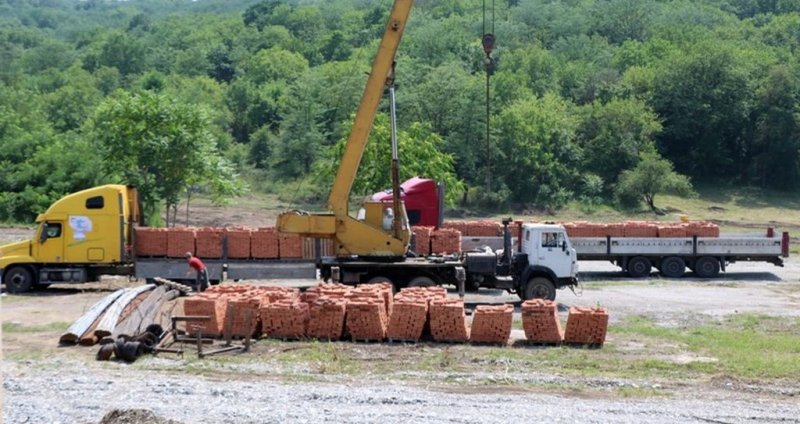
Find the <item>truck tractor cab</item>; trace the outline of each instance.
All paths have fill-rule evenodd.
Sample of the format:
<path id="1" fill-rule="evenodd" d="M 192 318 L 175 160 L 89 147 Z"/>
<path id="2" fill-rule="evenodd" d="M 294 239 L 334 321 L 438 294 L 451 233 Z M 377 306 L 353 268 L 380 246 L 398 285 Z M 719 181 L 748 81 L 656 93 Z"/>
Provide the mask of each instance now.
<path id="1" fill-rule="evenodd" d="M 517 283 L 516 291 L 522 300 L 537 298 L 547 299 L 551 300 L 555 299 L 555 290 L 577 284 L 577 278 L 578 268 L 576 251 L 572 246 L 563 226 L 554 224 L 524 223 L 522 227 L 519 251 L 514 257 L 512 269 Z"/>

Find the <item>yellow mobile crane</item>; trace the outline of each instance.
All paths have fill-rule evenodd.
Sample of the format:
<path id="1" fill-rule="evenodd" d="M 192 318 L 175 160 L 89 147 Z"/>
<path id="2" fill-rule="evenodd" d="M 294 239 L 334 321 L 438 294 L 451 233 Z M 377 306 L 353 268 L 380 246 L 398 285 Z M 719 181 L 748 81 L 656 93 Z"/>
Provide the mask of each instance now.
<path id="1" fill-rule="evenodd" d="M 294 211 L 281 214 L 276 221 L 279 232 L 299 234 L 308 237 L 333 238 L 336 257 L 368 257 L 400 260 L 406 253 L 409 244 L 410 232 L 404 206 L 399 198 L 397 176 L 397 153 L 394 126 L 394 102 L 393 85 L 395 56 L 414 0 L 395 0 L 364 91 L 327 204 L 329 212 L 313 213 Z M 349 215 L 349 196 L 385 87 L 389 88 L 392 103 L 393 147 L 392 173 L 394 195 L 390 229 L 386 223 L 389 216 L 382 202 L 367 201 L 363 205 L 363 220 Z"/>

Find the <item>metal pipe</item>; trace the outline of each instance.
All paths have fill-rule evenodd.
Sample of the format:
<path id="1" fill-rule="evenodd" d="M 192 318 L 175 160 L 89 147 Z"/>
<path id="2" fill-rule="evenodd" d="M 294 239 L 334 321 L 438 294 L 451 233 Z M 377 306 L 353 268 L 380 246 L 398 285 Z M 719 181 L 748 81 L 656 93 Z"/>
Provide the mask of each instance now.
<path id="1" fill-rule="evenodd" d="M 393 215 L 393 233 L 395 238 L 401 239 L 401 219 L 400 198 L 399 175 L 399 163 L 398 152 L 397 129 L 396 104 L 395 89 L 393 82 L 389 87 L 390 109 L 392 156 L 391 171 L 392 185 Z M 394 74 L 394 65 L 391 70 Z"/>

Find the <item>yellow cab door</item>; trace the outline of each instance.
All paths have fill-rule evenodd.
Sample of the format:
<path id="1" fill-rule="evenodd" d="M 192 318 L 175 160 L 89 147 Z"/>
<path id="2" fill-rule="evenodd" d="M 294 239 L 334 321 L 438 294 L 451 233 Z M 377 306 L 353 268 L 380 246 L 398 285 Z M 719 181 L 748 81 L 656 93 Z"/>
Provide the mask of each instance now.
<path id="1" fill-rule="evenodd" d="M 65 238 L 64 233 L 64 220 L 51 218 L 41 223 L 37 232 L 37 239 L 35 243 L 35 256 L 40 263 L 60 263 L 64 262 L 64 242 Z"/>
<path id="2" fill-rule="evenodd" d="M 82 200 L 82 207 L 75 208 L 66 219 L 65 236 L 65 257 L 67 262 L 74 263 L 103 263 L 116 262 L 120 260 L 120 251 L 121 225 L 118 194 L 112 191 L 107 191 L 94 194 Z"/>

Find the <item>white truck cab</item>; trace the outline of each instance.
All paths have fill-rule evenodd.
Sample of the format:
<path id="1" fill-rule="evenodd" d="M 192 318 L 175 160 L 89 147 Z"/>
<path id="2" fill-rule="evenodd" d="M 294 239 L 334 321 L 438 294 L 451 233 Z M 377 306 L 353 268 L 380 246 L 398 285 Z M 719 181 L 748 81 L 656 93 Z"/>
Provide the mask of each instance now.
<path id="1" fill-rule="evenodd" d="M 577 254 L 570 241 L 563 226 L 554 224 L 525 223 L 522 227 L 521 251 L 528 255 L 529 264 L 543 266 L 549 268 L 555 275 L 559 279 L 576 277 L 578 271 Z"/>

